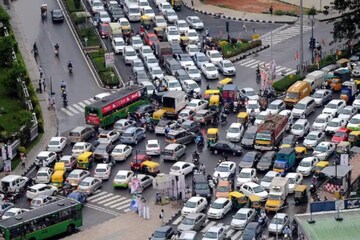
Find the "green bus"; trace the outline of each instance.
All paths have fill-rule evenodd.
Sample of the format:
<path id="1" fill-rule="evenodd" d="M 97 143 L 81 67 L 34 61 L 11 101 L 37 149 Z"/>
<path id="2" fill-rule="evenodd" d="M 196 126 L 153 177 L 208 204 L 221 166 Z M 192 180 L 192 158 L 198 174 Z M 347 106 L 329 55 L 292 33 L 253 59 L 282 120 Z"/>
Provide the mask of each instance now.
<path id="1" fill-rule="evenodd" d="M 77 228 L 82 226 L 82 205 L 78 202 L 74 200 L 65 198 L 44 206 L 4 220 L 0 222 L 0 240 L 34 240 L 47 239 L 59 234 L 66 233 L 72 233 Z"/>
<path id="2" fill-rule="evenodd" d="M 115 93 L 89 105 L 85 106 L 85 117 L 86 123 L 91 125 L 105 127 L 114 124 L 118 120 L 123 118 L 127 118 L 129 112 L 135 112 L 138 106 L 149 103 L 149 100 L 147 96 L 147 91 L 145 87 L 137 85 L 130 85 L 120 90 Z"/>

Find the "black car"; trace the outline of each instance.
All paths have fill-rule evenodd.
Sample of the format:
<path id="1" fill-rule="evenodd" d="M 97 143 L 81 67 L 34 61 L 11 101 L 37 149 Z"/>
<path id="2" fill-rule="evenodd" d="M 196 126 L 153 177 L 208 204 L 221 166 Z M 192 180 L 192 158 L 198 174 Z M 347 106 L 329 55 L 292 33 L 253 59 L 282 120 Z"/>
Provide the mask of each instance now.
<path id="1" fill-rule="evenodd" d="M 219 141 L 215 143 L 209 145 L 209 150 L 213 152 L 215 154 L 220 154 L 222 153 L 236 155 L 241 155 L 242 151 L 242 149 L 241 147 L 236 145 L 233 143 L 226 141 Z"/>
<path id="2" fill-rule="evenodd" d="M 175 73 L 175 76 L 181 83 L 186 80 L 191 80 L 190 76 L 188 74 L 184 69 L 179 69 L 181 70 L 177 70 Z"/>
<path id="3" fill-rule="evenodd" d="M 173 57 L 175 57 L 176 58 L 178 54 L 182 54 L 183 52 L 183 51 L 179 43 L 170 43 L 171 49 L 172 47 Z"/>
<path id="4" fill-rule="evenodd" d="M 120 8 L 113 8 L 115 7 L 111 8 L 109 12 L 110 14 L 111 20 L 112 22 L 116 22 L 121 18 L 125 18 L 125 16 L 123 10 Z"/>
<path id="5" fill-rule="evenodd" d="M 111 143 L 100 143 L 95 149 L 93 154 L 94 156 L 94 160 L 100 161 L 104 160 L 108 160 L 112 151 L 114 147 Z"/>
<path id="6" fill-rule="evenodd" d="M 166 240 L 171 239 L 174 234 L 174 228 L 173 230 L 172 226 L 164 226 L 157 228 L 151 238 L 151 240 Z"/>
<path id="7" fill-rule="evenodd" d="M 268 151 L 262 156 L 256 167 L 259 171 L 261 171 L 270 170 L 275 160 L 276 156 L 276 152 L 274 151 Z"/>
<path id="8" fill-rule="evenodd" d="M 195 133 L 199 132 L 200 128 L 199 125 L 200 124 L 196 122 L 191 120 L 187 120 L 185 121 L 181 124 L 181 128 L 190 132 L 194 132 Z"/>
<path id="9" fill-rule="evenodd" d="M 239 164 L 239 167 L 242 168 L 253 168 L 257 163 L 259 161 L 261 157 L 261 153 L 259 152 L 253 151 L 249 151 L 251 152 L 248 152 L 244 155 Z"/>
<path id="10" fill-rule="evenodd" d="M 212 190 L 209 185 L 209 181 L 207 179 L 205 175 L 201 174 L 195 174 L 193 175 L 192 184 L 192 196 L 199 196 L 204 197 L 211 200 Z"/>
<path id="11" fill-rule="evenodd" d="M 257 240 L 261 238 L 262 236 L 264 226 L 265 225 L 257 222 L 250 222 L 245 228 L 243 232 L 243 240 Z"/>
<path id="12" fill-rule="evenodd" d="M 181 69 L 181 66 L 179 62 L 173 58 L 170 58 L 165 60 L 164 67 L 166 71 L 166 73 L 171 74 L 169 75 L 175 76 L 175 73 L 176 71 Z"/>
<path id="13" fill-rule="evenodd" d="M 64 21 L 64 17 L 63 12 L 59 9 L 55 9 L 51 11 L 51 15 L 53 23 L 54 22 L 62 22 Z"/>
<path id="14" fill-rule="evenodd" d="M 155 110 L 155 107 L 153 105 L 149 104 L 147 104 L 139 106 L 135 112 L 138 117 L 142 116 L 147 113 L 151 115 Z"/>
<path id="15" fill-rule="evenodd" d="M 294 147 L 298 139 L 298 137 L 294 135 L 291 134 L 286 136 L 282 139 L 281 145 L 287 145 L 283 147 Z"/>

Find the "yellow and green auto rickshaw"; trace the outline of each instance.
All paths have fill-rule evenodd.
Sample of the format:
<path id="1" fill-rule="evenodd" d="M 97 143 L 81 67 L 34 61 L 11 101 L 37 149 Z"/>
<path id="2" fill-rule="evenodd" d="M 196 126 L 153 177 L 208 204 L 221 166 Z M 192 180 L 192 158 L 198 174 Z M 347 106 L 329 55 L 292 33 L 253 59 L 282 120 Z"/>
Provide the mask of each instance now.
<path id="1" fill-rule="evenodd" d="M 294 195 L 295 205 L 298 205 L 302 203 L 306 203 L 308 202 L 307 185 L 297 185 L 294 190 Z"/>
<path id="2" fill-rule="evenodd" d="M 244 194 L 237 191 L 233 191 L 228 194 L 228 199 L 231 200 L 232 203 L 232 207 L 236 209 L 239 209 L 247 205 L 248 200 L 246 196 Z"/>
<path id="3" fill-rule="evenodd" d="M 123 26 L 121 27 L 122 29 L 122 33 L 124 38 L 127 38 L 131 36 L 131 27 L 127 26 Z"/>
<path id="4" fill-rule="evenodd" d="M 307 156 L 307 148 L 303 146 L 296 146 L 295 149 L 296 159 L 301 159 Z"/>
<path id="5" fill-rule="evenodd" d="M 261 198 L 259 196 L 252 194 L 248 197 L 249 203 L 248 201 L 248 205 L 249 207 L 255 209 L 258 214 L 260 214 L 261 209 L 262 207 L 261 202 Z"/>
<path id="6" fill-rule="evenodd" d="M 184 49 L 189 45 L 190 41 L 188 36 L 183 35 L 181 36 L 180 37 L 180 46 Z"/>
<path id="7" fill-rule="evenodd" d="M 349 134 L 348 139 L 349 143 L 350 142 L 352 146 L 358 146 L 359 148 L 360 144 L 360 131 L 353 131 Z"/>
<path id="8" fill-rule="evenodd" d="M 56 162 L 54 168 L 54 172 L 52 176 L 51 177 L 51 185 L 52 185 L 58 188 L 62 187 L 65 181 L 65 175 L 66 171 L 65 164 L 64 162 Z"/>
<path id="9" fill-rule="evenodd" d="M 166 110 L 162 109 L 160 109 L 158 110 L 153 113 L 153 117 L 152 118 L 153 122 L 157 123 L 159 122 L 161 118 L 163 118 L 166 112 Z"/>
<path id="10" fill-rule="evenodd" d="M 237 116 L 237 122 L 240 123 L 244 126 L 246 126 L 249 120 L 249 114 L 246 112 L 240 112 Z"/>
<path id="11" fill-rule="evenodd" d="M 347 141 L 342 141 L 339 143 L 338 144 L 336 148 L 336 153 L 338 154 L 349 153 L 351 148 L 351 143 Z"/>
<path id="12" fill-rule="evenodd" d="M 84 169 L 90 169 L 92 165 L 93 161 L 93 153 L 91 152 L 85 152 L 78 156 L 77 161 L 77 168 Z"/>
<path id="13" fill-rule="evenodd" d="M 141 25 L 147 30 L 149 30 L 151 26 L 151 17 L 147 15 L 142 15 L 141 18 Z"/>
<path id="14" fill-rule="evenodd" d="M 181 11 L 182 5 L 182 0 L 170 0 L 171 5 L 174 10 L 177 11 Z"/>
<path id="15" fill-rule="evenodd" d="M 156 175 L 160 173 L 160 167 L 159 163 L 151 161 L 145 161 L 141 163 L 141 167 L 140 168 L 142 173 L 147 174 L 155 177 Z"/>
<path id="16" fill-rule="evenodd" d="M 220 96 L 221 93 L 219 89 L 209 89 L 205 91 L 204 94 L 204 99 L 208 101 L 210 100 L 211 96 L 216 95 Z"/>
<path id="17" fill-rule="evenodd" d="M 317 178 L 322 179 L 326 176 L 321 172 L 325 167 L 329 166 L 329 162 L 327 161 L 320 161 L 316 163 L 314 169 L 314 173 L 319 177 Z"/>
<path id="18" fill-rule="evenodd" d="M 224 79 L 219 81 L 217 86 L 220 91 L 222 91 L 224 86 L 225 85 L 230 84 L 234 81 L 233 80 L 232 78 L 224 78 Z"/>
<path id="19" fill-rule="evenodd" d="M 159 27 L 154 27 L 153 32 L 154 30 L 154 34 L 158 37 L 159 41 L 163 41 L 165 37 L 165 32 L 163 28 Z"/>
<path id="20" fill-rule="evenodd" d="M 219 138 L 219 129 L 217 128 L 209 128 L 207 131 L 207 142 L 208 146 L 212 144 L 217 142 Z"/>

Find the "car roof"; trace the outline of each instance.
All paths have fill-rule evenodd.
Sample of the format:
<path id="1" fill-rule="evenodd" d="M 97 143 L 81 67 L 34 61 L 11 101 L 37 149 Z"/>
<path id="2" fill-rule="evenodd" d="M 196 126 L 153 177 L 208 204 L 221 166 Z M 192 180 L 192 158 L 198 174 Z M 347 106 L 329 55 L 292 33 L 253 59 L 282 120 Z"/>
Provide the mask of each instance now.
<path id="1" fill-rule="evenodd" d="M 280 99 L 276 99 L 269 104 L 279 104 L 283 102 L 284 101 Z"/>
<path id="2" fill-rule="evenodd" d="M 51 152 L 52 151 L 42 151 L 36 156 L 48 156 Z"/>
<path id="3" fill-rule="evenodd" d="M 244 184 L 245 184 L 251 187 L 260 186 L 256 183 L 252 182 L 247 182 L 242 185 L 244 186 Z"/>
<path id="4" fill-rule="evenodd" d="M 192 200 L 190 201 L 196 201 L 196 202 L 202 199 L 204 199 L 204 197 L 195 196 L 191 197 L 188 201 Z"/>
<path id="5" fill-rule="evenodd" d="M 299 174 L 295 172 L 290 172 L 286 174 L 286 177 L 289 178 L 293 178 L 297 175 Z"/>
<path id="6" fill-rule="evenodd" d="M 240 170 L 242 171 L 240 172 L 250 172 L 256 169 L 252 168 L 244 168 Z"/>
<path id="7" fill-rule="evenodd" d="M 172 150 L 179 146 L 181 144 L 174 143 L 170 143 L 172 144 L 168 144 L 165 148 L 165 149 Z"/>
<path id="8" fill-rule="evenodd" d="M 340 118 L 334 118 L 330 121 L 335 122 L 339 122 L 343 120 Z"/>
<path id="9" fill-rule="evenodd" d="M 151 139 L 146 141 L 148 142 L 146 143 L 151 144 L 159 144 L 159 141 L 156 139 Z"/>
<path id="10" fill-rule="evenodd" d="M 216 203 L 214 202 L 219 203 L 224 203 L 229 199 L 225 198 L 218 198 L 213 202 Z"/>
<path id="11" fill-rule="evenodd" d="M 247 213 L 252 210 L 254 210 L 252 208 L 248 208 L 244 207 L 246 208 L 242 208 L 237 211 L 237 213 Z"/>
<path id="12" fill-rule="evenodd" d="M 126 129 L 125 129 L 124 133 L 130 133 L 136 130 L 138 128 L 136 127 L 130 127 Z"/>
<path id="13" fill-rule="evenodd" d="M 57 140 L 59 141 L 63 138 L 65 137 L 52 137 L 50 141 Z"/>
<path id="14" fill-rule="evenodd" d="M 132 171 L 128 170 L 119 170 L 116 175 L 126 175 L 130 172 Z"/>
<path id="15" fill-rule="evenodd" d="M 173 166 L 181 166 L 188 163 L 189 162 L 182 161 L 178 161 L 174 163 Z"/>
<path id="16" fill-rule="evenodd" d="M 268 171 L 265 175 L 266 176 L 271 176 L 269 177 L 274 176 L 275 176 L 279 174 L 278 172 L 274 171 L 270 170 L 272 171 Z"/>
<path id="17" fill-rule="evenodd" d="M 275 213 L 277 214 L 273 217 L 282 218 L 284 218 L 288 215 L 285 213 Z"/>
<path id="18" fill-rule="evenodd" d="M 225 161 L 221 163 L 220 162 L 219 166 L 229 166 L 231 164 L 235 164 L 235 162 L 231 161 Z"/>
<path id="19" fill-rule="evenodd" d="M 254 156 L 259 153 L 255 151 L 250 151 L 245 154 L 245 155 L 250 156 Z"/>
<path id="20" fill-rule="evenodd" d="M 43 184 L 39 183 L 41 184 L 36 184 L 30 187 L 30 188 L 35 189 L 37 189 L 47 186 L 47 184 Z"/>
<path id="21" fill-rule="evenodd" d="M 328 114 L 322 113 L 318 115 L 317 118 L 325 118 L 331 116 L 330 114 Z"/>
<path id="22" fill-rule="evenodd" d="M 322 142 L 321 142 L 317 145 L 321 145 L 326 146 L 330 144 L 330 142 L 324 141 Z"/>
<path id="23" fill-rule="evenodd" d="M 337 103 L 342 102 L 345 100 L 336 99 L 331 100 L 329 103 Z"/>
<path id="24" fill-rule="evenodd" d="M 110 165 L 105 163 L 104 163 L 100 163 L 96 165 L 96 168 L 106 168 Z"/>
<path id="25" fill-rule="evenodd" d="M 89 182 L 94 180 L 96 178 L 89 176 L 85 178 L 81 181 L 84 182 Z"/>
<path id="26" fill-rule="evenodd" d="M 71 173 L 77 173 L 78 174 L 84 171 L 83 169 L 74 169 L 74 171 L 73 169 Z"/>
<path id="27" fill-rule="evenodd" d="M 222 228 L 224 227 L 218 226 L 213 226 L 209 228 L 207 232 L 214 231 L 212 232 L 217 232 Z"/>
<path id="28" fill-rule="evenodd" d="M 233 123 L 230 125 L 230 129 L 232 127 L 236 127 L 237 128 L 242 126 L 242 124 L 240 123 Z"/>
<path id="29" fill-rule="evenodd" d="M 297 124 L 304 124 L 308 121 L 305 119 L 299 119 L 294 123 Z"/>

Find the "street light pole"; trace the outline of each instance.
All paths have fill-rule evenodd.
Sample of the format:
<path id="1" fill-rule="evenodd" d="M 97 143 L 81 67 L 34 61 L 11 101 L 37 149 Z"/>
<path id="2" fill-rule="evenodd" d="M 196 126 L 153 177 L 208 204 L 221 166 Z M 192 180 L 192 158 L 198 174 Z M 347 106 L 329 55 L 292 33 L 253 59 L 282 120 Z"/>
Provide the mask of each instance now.
<path id="1" fill-rule="evenodd" d="M 303 45 L 303 0 L 300 0 L 300 76 L 303 76 L 304 72 L 303 71 L 304 52 Z"/>
<path id="2" fill-rule="evenodd" d="M 311 40 L 310 44 L 311 43 L 312 59 L 312 64 L 314 64 L 314 56 L 315 58 L 314 54 L 315 48 L 314 31 L 314 14 L 313 17 L 311 20 Z"/>

